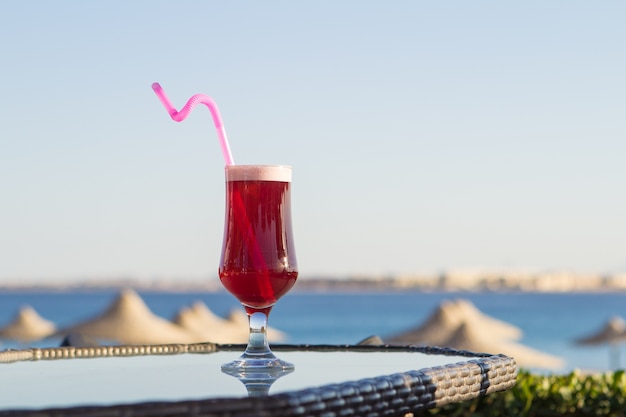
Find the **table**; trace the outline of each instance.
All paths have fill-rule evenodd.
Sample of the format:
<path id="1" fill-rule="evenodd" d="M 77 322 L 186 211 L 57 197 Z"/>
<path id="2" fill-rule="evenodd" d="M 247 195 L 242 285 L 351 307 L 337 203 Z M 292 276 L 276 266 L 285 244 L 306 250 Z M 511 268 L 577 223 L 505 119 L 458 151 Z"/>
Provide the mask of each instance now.
<path id="1" fill-rule="evenodd" d="M 276 376 L 275 381 L 260 380 L 258 375 L 244 375 L 239 379 L 221 372 L 220 365 L 237 357 L 244 349 L 245 345 L 221 345 L 209 343 L 134 346 L 72 347 L 0 351 L 0 417 L 60 417 L 235 416 L 357 416 L 400 415 L 509 389 L 515 384 L 517 369 L 514 359 L 504 355 L 468 352 L 445 348 L 419 346 L 317 345 L 272 345 L 272 349 L 278 356 L 295 364 L 295 372 Z"/>

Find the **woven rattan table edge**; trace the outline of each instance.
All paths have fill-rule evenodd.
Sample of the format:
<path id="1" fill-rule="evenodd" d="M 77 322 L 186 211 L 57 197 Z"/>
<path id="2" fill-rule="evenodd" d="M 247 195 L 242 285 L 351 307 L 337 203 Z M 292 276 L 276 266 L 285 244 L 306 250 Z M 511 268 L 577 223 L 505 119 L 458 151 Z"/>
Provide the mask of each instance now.
<path id="1" fill-rule="evenodd" d="M 291 391 L 260 398 L 219 398 L 166 402 L 149 402 L 119 405 L 0 411 L 0 417 L 175 417 L 298 416 L 399 416 L 510 389 L 515 385 L 518 369 L 514 359 L 502 354 L 481 353 L 434 346 L 358 345 L 298 345 L 274 344 L 271 350 L 278 351 L 345 352 L 408 352 L 469 358 L 468 360 L 424 369 L 409 370 L 405 372 Z M 241 351 L 246 346 L 239 344 L 198 343 L 194 344 L 181 344 L 126 346 L 106 346 L 93 348 L 68 347 L 16 350 L 0 351 L 0 363 L 7 362 L 125 356 L 190 354 L 223 351 Z"/>

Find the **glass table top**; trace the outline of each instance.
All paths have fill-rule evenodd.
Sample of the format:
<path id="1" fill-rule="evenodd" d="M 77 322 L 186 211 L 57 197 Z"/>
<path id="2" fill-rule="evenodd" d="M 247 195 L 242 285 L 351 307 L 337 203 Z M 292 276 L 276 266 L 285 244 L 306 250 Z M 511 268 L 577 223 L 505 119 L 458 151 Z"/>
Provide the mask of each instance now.
<path id="1" fill-rule="evenodd" d="M 515 359 L 502 355 L 476 353 L 436 347 L 400 346 L 368 346 L 288 345 L 272 346 L 277 356 L 294 364 L 295 371 L 269 375 L 249 372 L 234 376 L 222 372 L 221 365 L 234 359 L 242 353 L 244 346 L 205 344 L 186 345 L 156 345 L 115 347 L 26 349 L 21 351 L 0 351 L 0 414 L 14 416 L 87 416 L 87 409 L 101 417 L 101 410 L 107 409 L 114 414 L 123 408 L 124 416 L 147 415 L 166 415 L 164 409 L 173 409 L 176 416 L 196 415 L 199 406 L 211 415 L 238 416 L 261 411 L 271 414 L 279 410 L 286 415 L 358 415 L 365 411 L 372 415 L 385 415 L 391 406 L 400 413 L 448 404 L 508 389 L 514 385 L 517 373 Z"/>
<path id="2" fill-rule="evenodd" d="M 114 357 L 27 361 L 0 365 L 0 385 L 3 391 L 0 400 L 0 409 L 39 408 L 63 407 L 83 405 L 107 405 L 148 401 L 173 401 L 209 398 L 246 397 L 248 393 L 244 384 L 235 377 L 221 372 L 221 365 L 239 356 L 233 351 L 201 354 L 186 354 L 159 356 Z M 471 358 L 400 352 L 278 352 L 276 356 L 294 363 L 296 370 L 279 378 L 270 386 L 269 395 L 316 386 L 343 382 L 466 361 Z"/>

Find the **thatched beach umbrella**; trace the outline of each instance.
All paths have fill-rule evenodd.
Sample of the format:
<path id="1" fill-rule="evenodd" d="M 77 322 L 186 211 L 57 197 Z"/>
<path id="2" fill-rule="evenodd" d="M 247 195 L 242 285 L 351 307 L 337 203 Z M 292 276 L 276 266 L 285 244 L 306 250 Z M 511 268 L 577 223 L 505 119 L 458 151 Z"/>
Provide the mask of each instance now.
<path id="1" fill-rule="evenodd" d="M 462 319 L 455 304 L 449 300 L 444 300 L 421 325 L 413 329 L 385 338 L 385 341 L 392 344 L 423 344 L 437 346 L 442 346 L 443 344 L 462 323 Z"/>
<path id="2" fill-rule="evenodd" d="M 615 316 L 610 319 L 597 331 L 587 336 L 575 340 L 575 343 L 581 345 L 595 345 L 619 343 L 626 340 L 626 322 L 621 317 Z"/>
<path id="3" fill-rule="evenodd" d="M 199 301 L 194 303 L 189 307 L 185 307 L 181 308 L 173 320 L 173 322 L 197 336 L 199 342 L 228 343 L 245 343 L 248 339 L 248 329 L 244 326 L 233 324 L 233 322 L 216 315 L 203 303 Z"/>
<path id="4" fill-rule="evenodd" d="M 615 316 L 607 321 L 600 329 L 593 333 L 584 337 L 579 338 L 574 341 L 576 345 L 609 345 L 610 349 L 610 365 L 612 369 L 616 369 L 620 367 L 620 344 L 626 341 L 626 323 L 621 317 Z"/>
<path id="5" fill-rule="evenodd" d="M 0 329 L 0 339 L 8 339 L 18 341 L 22 343 L 26 343 L 42 339 L 53 334 L 57 328 L 54 323 L 43 318 L 30 306 L 23 306 L 18 312 L 12 322 Z"/>
<path id="6" fill-rule="evenodd" d="M 135 291 L 131 290 L 124 290 L 104 313 L 92 319 L 59 331 L 60 335 L 76 334 L 100 340 L 113 341 L 124 344 L 151 344 L 174 343 L 191 343 L 196 341 L 194 335 L 179 326 L 153 314 Z"/>
<path id="7" fill-rule="evenodd" d="M 486 332 L 490 333 L 492 337 L 496 337 L 505 340 L 519 340 L 522 336 L 522 332 L 520 328 L 511 324 L 487 315 L 482 312 L 472 303 L 468 300 L 460 299 L 455 301 L 457 307 L 464 318 L 464 322 L 476 323 L 480 323 L 481 328 Z"/>
<path id="8" fill-rule="evenodd" d="M 521 337 L 522 331 L 516 326 L 489 316 L 483 313 L 468 300 L 458 299 L 452 301 L 446 300 L 441 303 L 426 320 L 423 324 L 414 329 L 389 337 L 385 338 L 386 342 L 392 344 L 416 344 L 447 347 L 481 353 L 505 354 L 514 358 L 519 365 L 530 367 L 556 369 L 563 365 L 562 359 L 513 342 Z"/>
<path id="9" fill-rule="evenodd" d="M 551 355 L 511 341 L 492 339 L 489 329 L 484 328 L 480 323 L 474 322 L 464 322 L 443 345 L 445 346 L 461 350 L 467 350 L 478 353 L 504 354 L 514 358 L 516 362 L 519 366 L 533 368 L 558 369 L 564 365 L 563 359 L 557 356 Z"/>
<path id="10" fill-rule="evenodd" d="M 413 329 L 385 338 L 388 343 L 397 344 L 421 344 L 437 346 L 442 346 L 462 324 L 467 322 L 480 323 L 484 329 L 489 331 L 492 339 L 505 340 L 515 340 L 521 338 L 522 331 L 515 326 L 486 315 L 479 310 L 468 300 L 460 299 L 456 300 L 444 300 L 422 324 Z"/>

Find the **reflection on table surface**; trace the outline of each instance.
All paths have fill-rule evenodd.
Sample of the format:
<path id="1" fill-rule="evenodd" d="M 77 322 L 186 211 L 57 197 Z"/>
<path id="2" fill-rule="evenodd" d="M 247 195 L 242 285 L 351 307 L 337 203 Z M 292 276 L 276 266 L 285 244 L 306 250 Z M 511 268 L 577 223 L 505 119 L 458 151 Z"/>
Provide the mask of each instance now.
<path id="1" fill-rule="evenodd" d="M 249 394 L 241 380 L 221 372 L 221 365 L 231 360 L 240 353 L 233 351 L 220 351 L 212 353 L 191 353 L 168 355 L 89 358 L 28 361 L 0 364 L 0 385 L 3 391 L 0 400 L 0 409 L 48 408 L 87 405 L 103 405 L 126 404 L 151 401 L 172 401 L 215 398 L 228 398 L 245 397 Z M 282 351 L 279 356 L 295 364 L 295 372 L 278 376 L 273 384 L 268 384 L 269 395 L 329 384 L 338 383 L 468 361 L 472 357 L 435 355 L 413 352 L 392 352 L 378 351 L 366 352 L 344 351 L 319 352 L 309 351 Z"/>

